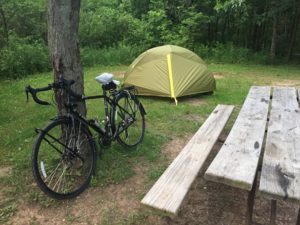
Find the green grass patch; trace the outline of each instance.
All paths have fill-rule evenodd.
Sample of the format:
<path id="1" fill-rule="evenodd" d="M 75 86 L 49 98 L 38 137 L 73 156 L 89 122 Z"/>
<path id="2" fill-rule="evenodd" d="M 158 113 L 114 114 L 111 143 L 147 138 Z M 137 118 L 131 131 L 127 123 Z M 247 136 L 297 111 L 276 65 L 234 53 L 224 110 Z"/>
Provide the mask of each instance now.
<path id="1" fill-rule="evenodd" d="M 105 150 L 97 164 L 97 172 L 92 181 L 92 186 L 103 186 L 122 182 L 135 174 L 134 167 L 142 162 L 149 169 L 147 176 L 150 182 L 154 182 L 167 166 L 164 159 L 169 156 L 161 154 L 161 147 L 172 138 L 179 138 L 187 134 L 195 133 L 217 104 L 232 104 L 236 106 L 234 114 L 226 128 L 228 132 L 246 96 L 251 85 L 270 85 L 276 82 L 283 82 L 290 80 L 292 85 L 300 86 L 300 67 L 292 66 L 275 66 L 219 64 L 210 64 L 209 69 L 218 74 L 221 78 L 217 79 L 217 90 L 211 95 L 200 95 L 192 98 L 201 100 L 203 104 L 194 104 L 179 98 L 179 105 L 175 106 L 174 101 L 169 99 L 142 97 L 140 99 L 144 106 L 147 113 L 146 118 L 146 132 L 144 142 L 134 150 L 125 150 L 115 142 L 111 148 Z M 36 201 L 47 207 L 53 201 L 48 201 L 33 184 L 31 173 L 31 151 L 36 135 L 33 128 L 45 126 L 51 118 L 57 114 L 54 106 L 40 106 L 35 104 L 31 98 L 27 104 L 24 89 L 27 84 L 37 87 L 45 86 L 53 80 L 51 72 L 35 75 L 19 80 L 0 80 L 0 91 L 1 95 L 0 104 L 0 165 L 13 167 L 12 173 L 2 181 L 9 187 L 9 191 L 5 193 L 5 199 L 24 199 L 30 201 Z M 101 93 L 101 87 L 94 79 L 99 73 L 108 72 L 119 73 L 126 70 L 127 66 L 115 66 L 111 67 L 93 67 L 85 70 L 85 95 L 92 95 Z M 104 117 L 102 100 L 92 100 L 87 103 L 89 118 L 96 118 L 101 121 Z M 9 204 L 0 208 L 1 222 L 10 217 L 16 209 L 16 205 Z M 131 215 L 125 223 L 133 224 L 135 220 L 144 220 L 144 216 L 138 215 Z M 52 92 L 41 95 L 46 101 L 52 101 Z M 198 115 L 203 119 L 196 121 L 187 118 L 191 115 Z"/>
<path id="2" fill-rule="evenodd" d="M 10 217 L 13 216 L 17 209 L 17 207 L 16 203 L 11 200 L 7 200 L 9 201 L 4 201 L 4 202 L 0 204 L 0 223 L 4 223 L 7 222 Z"/>

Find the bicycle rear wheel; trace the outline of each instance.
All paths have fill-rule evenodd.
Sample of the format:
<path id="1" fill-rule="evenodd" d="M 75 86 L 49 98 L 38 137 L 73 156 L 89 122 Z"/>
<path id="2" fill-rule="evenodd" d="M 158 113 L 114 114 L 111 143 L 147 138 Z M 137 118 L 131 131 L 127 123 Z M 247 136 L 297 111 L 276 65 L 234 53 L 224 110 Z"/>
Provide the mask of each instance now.
<path id="1" fill-rule="evenodd" d="M 80 194 L 87 187 L 90 182 L 92 174 L 95 168 L 96 162 L 96 154 L 94 141 L 87 128 L 80 123 L 68 118 L 56 119 L 38 133 L 39 134 L 33 147 L 32 162 L 33 175 L 38 185 L 44 193 L 53 198 L 60 199 L 65 199 L 74 197 Z"/>
<path id="2" fill-rule="evenodd" d="M 135 96 L 130 94 L 126 92 L 122 92 L 116 99 L 116 104 L 113 108 L 113 113 L 112 124 L 114 129 L 117 134 L 116 139 L 122 146 L 127 147 L 134 147 L 141 143 L 144 137 L 145 129 L 145 124 L 144 111 L 140 103 Z"/>

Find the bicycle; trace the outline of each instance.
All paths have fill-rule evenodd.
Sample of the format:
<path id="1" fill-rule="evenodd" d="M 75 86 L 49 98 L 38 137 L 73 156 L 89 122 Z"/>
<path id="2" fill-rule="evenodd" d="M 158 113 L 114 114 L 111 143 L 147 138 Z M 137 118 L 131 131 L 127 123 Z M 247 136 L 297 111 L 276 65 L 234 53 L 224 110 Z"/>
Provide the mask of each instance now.
<path id="1" fill-rule="evenodd" d="M 67 110 L 67 115 L 54 117 L 51 122 L 42 129 L 36 129 L 37 137 L 32 150 L 32 166 L 33 176 L 40 189 L 47 195 L 53 198 L 60 199 L 67 199 L 75 197 L 84 191 L 90 183 L 92 175 L 95 173 L 97 153 L 95 139 L 91 131 L 92 128 L 98 135 L 98 139 L 102 147 L 110 146 L 111 142 L 117 140 L 123 147 L 134 147 L 141 143 L 144 137 L 145 129 L 145 117 L 146 113 L 144 107 L 137 98 L 134 87 L 125 88 L 118 90 L 117 85 L 117 81 L 113 80 L 113 74 L 102 74 L 95 79 L 102 84 L 103 95 L 89 96 L 79 95 L 70 88 L 76 82 L 61 78 L 56 82 L 42 88 L 33 88 L 29 85 L 25 89 L 28 101 L 28 94 L 29 92 L 35 102 L 42 105 L 49 105 L 50 103 L 38 98 L 37 93 L 50 90 L 60 90 L 66 93 L 66 102 L 64 103 Z M 104 98 L 105 119 L 102 126 L 96 119 L 88 119 L 79 114 L 76 109 L 77 103 L 86 100 Z"/>

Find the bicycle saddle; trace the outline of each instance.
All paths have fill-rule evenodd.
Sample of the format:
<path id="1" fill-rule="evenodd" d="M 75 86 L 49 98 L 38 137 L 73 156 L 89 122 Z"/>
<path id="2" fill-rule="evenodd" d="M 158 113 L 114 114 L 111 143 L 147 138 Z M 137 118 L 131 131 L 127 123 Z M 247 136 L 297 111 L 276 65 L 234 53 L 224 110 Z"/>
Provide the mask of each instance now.
<path id="1" fill-rule="evenodd" d="M 109 84 L 111 82 L 115 83 L 117 85 L 121 84 L 120 83 L 119 81 L 115 80 L 113 80 L 114 75 L 109 73 L 101 73 L 103 74 L 99 75 L 95 78 L 97 82 L 98 82 L 104 85 Z"/>

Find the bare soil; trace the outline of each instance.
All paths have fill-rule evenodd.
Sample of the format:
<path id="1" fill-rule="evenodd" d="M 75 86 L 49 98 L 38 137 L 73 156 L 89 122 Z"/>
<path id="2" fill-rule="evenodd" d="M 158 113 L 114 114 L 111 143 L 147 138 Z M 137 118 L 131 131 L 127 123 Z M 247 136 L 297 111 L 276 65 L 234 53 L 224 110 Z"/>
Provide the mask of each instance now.
<path id="1" fill-rule="evenodd" d="M 209 165 L 221 147 L 226 138 L 224 134 L 220 136 L 220 137 L 202 170 L 199 174 L 187 195 L 177 217 L 171 219 L 167 219 L 168 223 L 165 224 L 174 224 L 182 225 L 187 224 L 191 225 L 195 224 L 202 225 L 238 225 L 245 224 L 247 202 L 248 192 L 240 189 L 230 187 L 225 185 L 207 181 L 203 178 L 203 175 Z M 256 193 L 254 210 L 253 215 L 253 220 L 255 225 L 264 225 L 269 223 L 271 201 L 263 197 Z M 284 225 L 296 224 L 297 212 L 297 206 L 280 201 L 278 201 L 277 210 L 277 225 L 286 224 Z"/>
<path id="2" fill-rule="evenodd" d="M 135 175 L 123 183 L 111 185 L 104 187 L 90 188 L 74 200 L 57 202 L 47 208 L 38 203 L 29 204 L 24 202 L 19 202 L 18 211 L 10 220 L 7 224 L 98 224 L 131 224 L 178 225 L 238 225 L 245 224 L 245 218 L 248 192 L 224 185 L 206 181 L 203 177 L 204 172 L 222 145 L 222 141 L 226 139 L 226 135 L 221 135 L 220 139 L 215 146 L 206 164 L 189 191 L 180 210 L 178 215 L 172 218 L 141 205 L 140 201 L 143 195 L 148 191 L 151 186 L 146 178 L 147 166 L 142 162 L 134 168 Z M 255 224 L 268 224 L 270 213 L 270 201 L 256 193 L 253 217 Z M 277 225 L 284 225 L 295 224 L 297 215 L 297 207 L 279 200 L 277 207 Z M 169 163 L 174 159 L 193 134 L 189 134 L 181 138 L 175 138 L 163 147 L 163 154 L 167 154 Z M 136 219 L 140 216 L 143 219 Z"/>
<path id="3" fill-rule="evenodd" d="M 293 87 L 298 87 L 300 86 L 300 82 L 297 80 L 282 80 L 278 81 L 274 81 L 272 82 L 272 86 L 278 86 Z"/>
<path id="4" fill-rule="evenodd" d="M 0 167 L 0 178 L 3 177 L 7 176 L 11 173 L 12 167 L 8 166 L 3 166 L 5 167 Z"/>
<path id="5" fill-rule="evenodd" d="M 135 169 L 136 175 L 121 184 L 110 185 L 103 188 L 99 187 L 95 188 L 90 188 L 74 200 L 63 201 L 46 208 L 44 206 L 37 204 L 21 204 L 18 211 L 15 216 L 11 219 L 10 223 L 15 224 L 31 224 L 33 221 L 38 224 L 108 224 L 116 224 L 120 218 L 125 218 L 129 215 L 136 213 L 140 206 L 138 195 L 144 190 L 144 173 L 143 168 L 137 167 Z"/>
<path id="6" fill-rule="evenodd" d="M 12 167 L 8 166 L 4 166 L 0 167 L 0 178 L 3 178 L 9 176 L 12 170 Z M 5 192 L 7 188 L 6 186 L 1 183 L 0 184 L 0 204 L 6 200 L 5 197 Z"/>
<path id="7" fill-rule="evenodd" d="M 218 72 L 214 72 L 212 73 L 215 79 L 223 79 L 224 77 L 224 75 L 222 73 Z"/>
<path id="8" fill-rule="evenodd" d="M 182 147 L 186 145 L 188 141 L 192 136 L 190 133 L 189 135 L 187 135 L 182 138 L 174 138 L 163 147 L 163 153 L 167 155 L 169 159 L 170 162 L 172 160 L 170 159 L 175 159 L 176 157 L 180 152 L 182 148 Z"/>
<path id="9" fill-rule="evenodd" d="M 183 103 L 187 103 L 195 106 L 199 106 L 207 104 L 207 102 L 201 98 L 201 95 L 196 95 L 198 96 L 191 96 L 188 98 L 184 98 L 180 99 L 180 102 Z"/>

